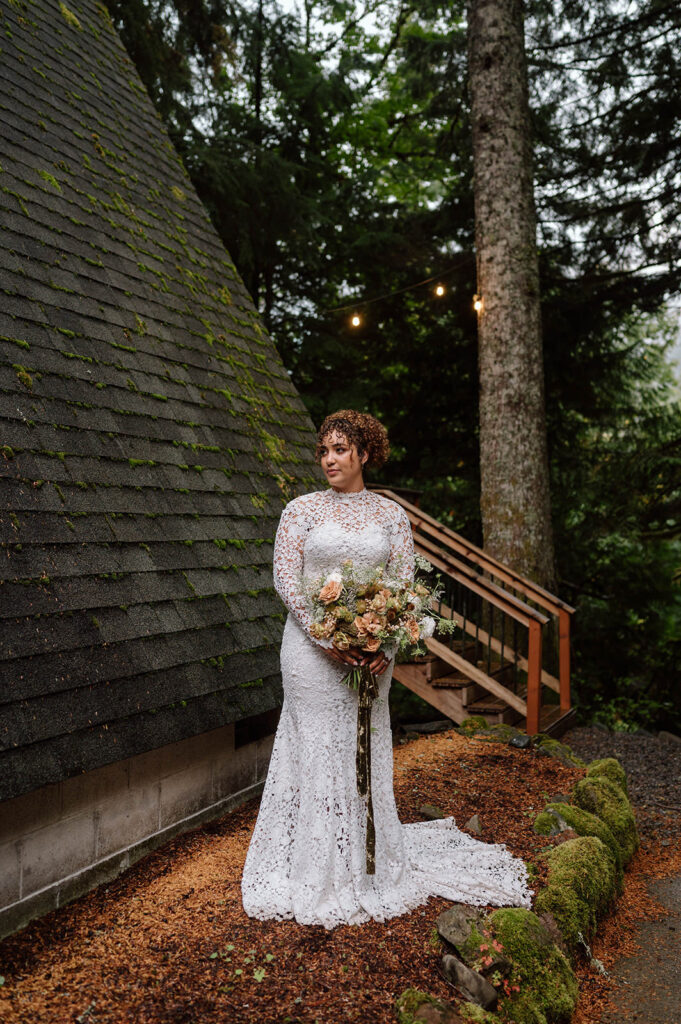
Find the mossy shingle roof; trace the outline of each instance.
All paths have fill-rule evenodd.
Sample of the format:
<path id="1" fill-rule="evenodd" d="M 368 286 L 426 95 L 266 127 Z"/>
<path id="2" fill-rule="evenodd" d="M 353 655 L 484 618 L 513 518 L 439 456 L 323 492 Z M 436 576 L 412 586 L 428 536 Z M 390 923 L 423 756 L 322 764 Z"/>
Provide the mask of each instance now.
<path id="1" fill-rule="evenodd" d="M 284 500 L 317 485 L 311 423 L 231 261 L 207 216 L 102 5 L 91 0 L 11 0 L 0 8 L 0 552 L 2 569 L 0 591 L 0 799 L 273 707 L 282 699 L 277 660 L 283 613 L 271 581 L 272 539 Z"/>

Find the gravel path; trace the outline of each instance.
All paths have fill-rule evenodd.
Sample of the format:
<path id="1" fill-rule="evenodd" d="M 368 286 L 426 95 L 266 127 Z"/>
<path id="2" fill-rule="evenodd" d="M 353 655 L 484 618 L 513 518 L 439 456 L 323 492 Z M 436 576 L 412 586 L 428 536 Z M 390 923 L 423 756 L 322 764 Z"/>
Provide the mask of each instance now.
<path id="1" fill-rule="evenodd" d="M 678 955 L 678 943 L 681 930 L 681 874 L 649 883 L 649 891 L 666 910 L 664 917 L 642 922 L 634 935 L 639 948 L 633 955 L 620 956 L 615 961 L 610 974 L 610 1008 L 599 1018 L 600 1024 L 675 1024 L 681 1020 L 681 961 Z M 591 726 L 576 728 L 566 733 L 563 739 L 585 762 L 604 757 L 616 757 L 627 771 L 629 793 L 635 813 L 643 847 L 651 848 L 657 840 L 662 847 L 677 847 L 681 841 L 681 740 L 644 733 L 614 733 L 602 728 Z"/>
<path id="2" fill-rule="evenodd" d="M 681 1020 L 681 962 L 678 951 L 679 935 L 681 931 L 681 875 L 651 883 L 651 893 L 665 906 L 668 916 L 661 920 L 642 923 L 637 937 L 641 949 L 634 956 L 619 958 L 611 974 L 616 986 L 613 995 L 613 1009 L 606 1012 L 601 1024 L 670 1024 Z"/>
<path id="3" fill-rule="evenodd" d="M 657 839 L 664 845 L 675 843 L 681 836 L 681 740 L 662 738 L 645 732 L 635 733 L 612 732 L 600 727 L 589 726 L 575 728 L 565 733 L 561 740 L 568 744 L 578 756 L 587 762 L 598 758 L 617 757 L 627 773 L 630 798 L 636 812 L 637 822 L 642 841 Z"/>

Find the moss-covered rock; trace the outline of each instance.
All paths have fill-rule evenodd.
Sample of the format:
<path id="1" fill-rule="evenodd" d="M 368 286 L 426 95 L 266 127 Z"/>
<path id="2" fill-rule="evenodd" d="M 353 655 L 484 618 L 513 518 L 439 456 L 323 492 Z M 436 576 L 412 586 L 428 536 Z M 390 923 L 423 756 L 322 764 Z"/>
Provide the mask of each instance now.
<path id="1" fill-rule="evenodd" d="M 545 809 L 537 815 L 533 827 L 534 832 L 540 835 L 547 836 L 553 835 L 557 826 L 557 820 L 554 814 Z"/>
<path id="2" fill-rule="evenodd" d="M 569 961 L 553 942 L 549 933 L 536 914 L 523 908 L 506 908 L 494 912 L 487 919 L 490 929 L 503 949 L 503 954 L 513 962 L 513 971 L 510 982 L 519 988 L 518 993 L 512 990 L 510 996 L 500 993 L 500 1009 L 503 1016 L 517 1024 L 568 1024 L 574 1011 L 578 995 L 577 983 Z"/>
<path id="3" fill-rule="evenodd" d="M 499 742 L 503 742 L 508 743 L 511 739 L 525 735 L 525 734 L 515 727 L 506 723 L 492 723 L 485 726 L 483 730 L 484 734 L 495 739 Z"/>
<path id="4" fill-rule="evenodd" d="M 604 775 L 592 775 L 580 780 L 576 785 L 573 792 L 573 804 L 597 816 L 608 826 L 620 848 L 623 866 L 627 864 L 639 846 L 639 838 L 633 812 L 627 796 L 620 786 Z"/>
<path id="5" fill-rule="evenodd" d="M 568 766 L 586 767 L 586 763 L 574 754 L 571 748 L 567 745 L 555 739 L 544 733 L 534 734 L 532 738 L 535 748 L 541 753 L 553 757 Z"/>
<path id="6" fill-rule="evenodd" d="M 606 777 L 616 784 L 628 795 L 627 777 L 625 771 L 620 762 L 613 758 L 604 758 L 595 760 L 589 763 L 587 767 L 587 777 Z"/>
<path id="7" fill-rule="evenodd" d="M 419 1024 L 424 1021 L 428 1024 L 457 1024 L 461 1019 L 452 1006 L 446 1004 L 429 994 L 413 988 L 409 988 L 400 995 L 395 1003 L 399 1024 Z"/>
<path id="8" fill-rule="evenodd" d="M 581 836 L 566 842 L 546 852 L 549 868 L 547 886 L 539 892 L 535 902 L 535 908 L 538 914 L 547 912 L 553 915 L 569 949 L 574 952 L 578 948 L 580 934 L 587 940 L 593 936 L 597 921 L 605 912 L 615 897 L 618 889 L 616 860 L 609 847 L 596 836 Z"/>
<path id="9" fill-rule="evenodd" d="M 463 1021 L 473 1024 L 499 1024 L 499 1017 L 494 1014 L 471 1002 L 466 1002 L 459 1007 L 459 1013 Z"/>
<path id="10" fill-rule="evenodd" d="M 488 722 L 483 716 L 475 715 L 466 718 L 460 723 L 459 728 L 460 731 L 469 736 L 480 730 L 488 730 Z"/>
<path id="11" fill-rule="evenodd" d="M 617 892 L 621 892 L 622 880 L 622 852 L 619 844 L 608 825 L 599 817 L 580 807 L 571 804 L 557 803 L 547 804 L 546 811 L 555 819 L 555 815 L 559 815 L 562 820 L 579 836 L 596 836 L 609 848 L 614 857 L 616 869 L 616 884 Z"/>

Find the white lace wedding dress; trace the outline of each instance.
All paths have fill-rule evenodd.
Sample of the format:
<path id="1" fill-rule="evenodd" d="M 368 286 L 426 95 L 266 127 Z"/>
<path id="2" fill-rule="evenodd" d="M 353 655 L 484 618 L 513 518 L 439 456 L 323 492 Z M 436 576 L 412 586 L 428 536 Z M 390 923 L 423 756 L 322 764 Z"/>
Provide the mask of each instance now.
<path id="1" fill-rule="evenodd" d="M 504 847 L 479 841 L 460 831 L 452 817 L 402 825 L 398 817 L 393 790 L 393 755 L 388 700 L 393 664 L 379 677 L 379 695 L 372 706 L 371 773 L 376 842 L 375 875 L 366 874 L 366 799 L 358 796 L 356 770 L 358 693 L 341 682 L 348 670 L 324 652 L 330 641 L 313 641 L 308 631 L 311 619 L 300 589 L 300 575 L 317 577 L 338 567 L 345 558 L 373 567 L 380 563 L 390 566 L 400 557 L 413 576 L 413 541 L 408 517 L 397 503 L 368 490 L 345 494 L 332 489 L 303 495 L 291 501 L 282 512 L 274 547 L 274 585 L 289 610 L 280 651 L 284 699 L 258 814 L 242 874 L 242 902 L 247 915 L 260 919 L 293 919 L 302 924 L 320 924 L 329 930 L 340 924 L 359 924 L 373 918 L 381 922 L 425 903 L 431 894 L 474 905 L 530 906 L 530 895 L 525 865 Z"/>

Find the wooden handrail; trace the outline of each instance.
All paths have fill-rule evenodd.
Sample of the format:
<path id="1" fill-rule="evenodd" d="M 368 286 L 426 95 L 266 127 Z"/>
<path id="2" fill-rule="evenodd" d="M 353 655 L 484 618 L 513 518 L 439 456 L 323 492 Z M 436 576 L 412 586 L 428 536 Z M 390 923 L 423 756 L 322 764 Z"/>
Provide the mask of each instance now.
<path id="1" fill-rule="evenodd" d="M 445 552 L 440 551 L 437 546 L 420 538 L 415 538 L 415 546 L 422 549 L 431 563 L 447 572 L 451 576 L 504 612 L 527 627 L 532 620 L 542 625 L 550 621 L 549 617 L 533 608 L 489 581 L 479 577 L 464 567 L 459 568 L 459 563 Z"/>
<path id="2" fill-rule="evenodd" d="M 482 644 L 488 646 L 496 653 L 502 655 L 505 650 L 513 650 L 510 644 L 503 643 L 495 637 L 490 635 L 478 625 L 464 619 L 462 615 L 442 602 L 432 601 L 432 607 L 434 611 L 444 609 L 445 617 L 453 619 L 459 627 L 471 636 L 478 638 Z M 541 683 L 557 693 L 561 692 L 559 680 L 542 668 L 541 673 Z M 518 652 L 517 657 L 517 664 L 523 671 L 528 672 L 528 660 Z"/>
<path id="3" fill-rule="evenodd" d="M 405 510 L 412 524 L 417 530 L 421 528 L 445 542 L 449 541 L 454 550 L 512 586 L 556 615 L 562 610 L 572 614 L 575 609 L 537 584 L 521 575 L 495 559 L 482 549 L 474 545 L 446 526 L 391 490 L 383 488 L 375 488 L 376 491 L 400 504 Z"/>
<path id="4" fill-rule="evenodd" d="M 528 629 L 528 646 L 526 659 L 510 645 L 482 629 L 479 622 L 470 622 L 459 612 L 442 606 L 464 632 L 473 636 L 503 658 L 505 650 L 513 651 L 515 662 L 527 673 L 527 692 L 525 700 L 440 641 L 431 638 L 425 642 L 429 650 L 525 716 L 527 733 L 539 732 L 541 711 L 541 685 L 546 685 L 559 693 L 561 714 L 570 711 L 570 615 L 575 611 L 571 606 L 486 553 L 390 489 L 375 487 L 375 491 L 396 502 L 403 508 L 411 524 L 415 550 L 425 556 L 431 564 L 499 610 Z M 550 621 L 550 616 L 558 617 L 559 655 L 559 680 L 542 668 L 542 627 Z M 544 614 L 475 569 L 476 564 L 483 571 L 503 582 L 549 613 Z M 469 564 L 460 560 L 461 555 Z"/>

